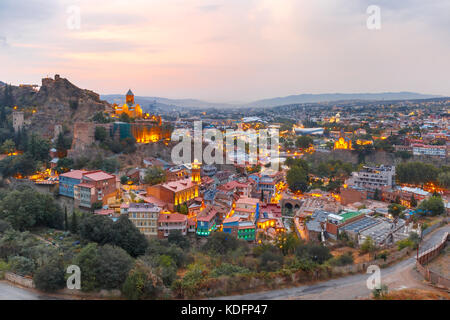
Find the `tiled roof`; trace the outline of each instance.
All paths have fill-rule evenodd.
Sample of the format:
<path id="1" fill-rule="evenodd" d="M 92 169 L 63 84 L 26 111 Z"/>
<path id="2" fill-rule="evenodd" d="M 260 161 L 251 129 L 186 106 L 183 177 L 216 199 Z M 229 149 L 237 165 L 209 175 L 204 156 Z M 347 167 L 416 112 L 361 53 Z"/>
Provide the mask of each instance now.
<path id="1" fill-rule="evenodd" d="M 115 178 L 115 176 L 114 176 L 102 171 L 96 171 L 98 172 L 88 173 L 83 175 L 83 177 L 85 177 L 91 180 L 98 181 L 100 181 Z"/>
<path id="2" fill-rule="evenodd" d="M 60 177 L 65 177 L 75 179 L 79 179 L 80 181 L 83 175 L 89 171 L 81 170 L 73 170 L 71 171 L 70 171 L 60 175 Z"/>
<path id="3" fill-rule="evenodd" d="M 160 214 L 158 218 L 158 222 L 187 222 L 187 216 L 182 214 L 176 213 L 173 213 L 169 214 Z"/>

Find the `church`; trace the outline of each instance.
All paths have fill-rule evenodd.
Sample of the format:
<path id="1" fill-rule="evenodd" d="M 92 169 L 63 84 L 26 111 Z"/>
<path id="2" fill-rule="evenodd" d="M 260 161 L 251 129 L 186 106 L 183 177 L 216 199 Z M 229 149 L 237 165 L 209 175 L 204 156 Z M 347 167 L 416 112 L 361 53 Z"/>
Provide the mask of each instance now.
<path id="1" fill-rule="evenodd" d="M 130 88 L 127 93 L 126 96 L 126 102 L 121 107 L 116 104 L 114 104 L 114 113 L 119 117 L 124 113 L 128 115 L 131 118 L 142 118 L 143 116 L 142 108 L 139 104 L 135 104 L 134 94 L 133 93 Z"/>

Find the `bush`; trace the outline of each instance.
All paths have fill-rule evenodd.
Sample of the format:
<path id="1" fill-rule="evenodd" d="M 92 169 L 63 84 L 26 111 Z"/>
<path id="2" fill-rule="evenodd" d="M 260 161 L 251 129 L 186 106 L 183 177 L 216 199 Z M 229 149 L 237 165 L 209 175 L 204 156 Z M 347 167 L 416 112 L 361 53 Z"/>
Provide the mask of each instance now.
<path id="1" fill-rule="evenodd" d="M 43 194 L 29 188 L 22 190 L 15 190 L 8 193 L 0 202 L 0 219 L 4 219 L 11 224 L 13 228 L 22 231 L 41 226 L 53 228 L 62 228 L 63 226 L 64 216 L 61 209 L 51 195 Z"/>
<path id="2" fill-rule="evenodd" d="M 224 263 L 219 266 L 213 269 L 210 274 L 212 278 L 213 277 L 228 276 L 236 274 L 246 274 L 251 272 L 250 270 L 244 267 L 233 265 L 228 263 Z"/>
<path id="3" fill-rule="evenodd" d="M 65 275 L 65 271 L 61 262 L 51 262 L 51 263 L 44 265 L 37 270 L 33 278 L 35 284 L 37 289 L 47 292 L 53 292 L 62 289 L 66 286 Z"/>
<path id="4" fill-rule="evenodd" d="M 11 271 L 19 275 L 23 276 L 27 276 L 32 275 L 36 268 L 36 266 L 35 262 L 31 259 L 21 256 L 15 256 L 9 259 L 9 263 Z"/>
<path id="5" fill-rule="evenodd" d="M 343 266 L 353 264 L 354 262 L 353 254 L 351 252 L 347 252 L 339 256 L 340 257 L 335 257 L 330 260 L 330 264 L 334 266 Z"/>
<path id="6" fill-rule="evenodd" d="M 152 268 L 145 264 L 142 260 L 138 259 L 135 264 L 133 268 L 129 273 L 122 287 L 122 292 L 126 298 L 131 300 L 148 299 L 156 299 L 162 290 L 163 285 L 161 279 L 153 272 Z"/>

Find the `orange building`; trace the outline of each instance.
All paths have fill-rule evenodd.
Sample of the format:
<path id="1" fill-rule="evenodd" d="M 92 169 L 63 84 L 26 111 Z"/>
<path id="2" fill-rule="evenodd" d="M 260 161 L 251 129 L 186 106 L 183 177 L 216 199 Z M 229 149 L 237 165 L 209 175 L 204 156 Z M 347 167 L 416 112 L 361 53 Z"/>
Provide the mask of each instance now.
<path id="1" fill-rule="evenodd" d="M 127 114 L 130 118 L 142 118 L 143 114 L 142 109 L 139 104 L 135 104 L 134 93 L 130 90 L 129 90 L 126 95 L 126 102 L 121 107 L 116 104 L 114 104 L 114 111 L 115 115 L 119 116 L 123 114 L 123 113 Z"/>
<path id="2" fill-rule="evenodd" d="M 155 186 L 151 186 L 147 188 L 147 196 L 153 196 L 167 203 L 170 210 L 174 210 L 175 206 L 180 205 L 178 204 L 188 203 L 194 200 L 194 198 L 198 197 L 198 184 L 195 183 L 189 178 L 181 180 L 173 181 Z"/>

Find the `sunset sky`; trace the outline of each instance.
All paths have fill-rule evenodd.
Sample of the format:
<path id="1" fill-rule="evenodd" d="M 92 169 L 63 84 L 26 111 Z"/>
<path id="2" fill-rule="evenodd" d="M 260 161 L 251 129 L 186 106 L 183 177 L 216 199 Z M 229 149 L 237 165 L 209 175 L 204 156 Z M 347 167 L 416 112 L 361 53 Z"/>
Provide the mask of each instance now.
<path id="1" fill-rule="evenodd" d="M 0 80 L 9 83 L 40 83 L 40 78 L 58 73 L 80 87 L 90 89 L 102 94 L 124 93 L 130 88 L 138 95 L 178 98 L 195 98 L 219 102 L 242 102 L 271 97 L 305 93 L 411 91 L 434 94 L 450 95 L 450 0 L 171 0 L 103 0 L 95 1 L 81 0 L 0 0 Z M 368 5 L 378 5 L 381 9 L 381 30 L 369 30 L 366 26 Z M 72 6 L 78 6 L 81 11 L 81 28 L 72 30 L 66 25 L 71 15 L 66 11 Z"/>

